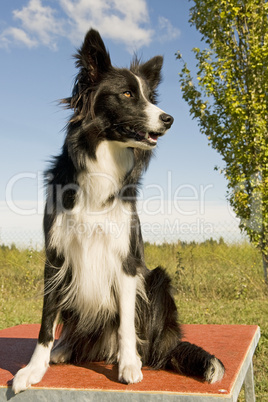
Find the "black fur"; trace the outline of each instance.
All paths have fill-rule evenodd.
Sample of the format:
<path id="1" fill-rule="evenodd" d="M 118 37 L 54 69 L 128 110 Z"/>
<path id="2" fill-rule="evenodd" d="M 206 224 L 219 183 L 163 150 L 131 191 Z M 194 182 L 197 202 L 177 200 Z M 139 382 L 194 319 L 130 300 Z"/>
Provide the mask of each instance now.
<path id="1" fill-rule="evenodd" d="M 68 231 L 62 225 L 59 240 L 53 240 L 58 218 L 62 216 L 68 217 L 77 207 L 86 208 L 81 200 L 98 202 L 98 208 L 105 210 L 117 202 L 123 207 L 130 208 L 130 225 L 128 250 L 123 257 L 119 256 L 122 272 L 132 277 L 139 276 L 141 284 L 137 292 L 136 301 L 135 327 L 137 338 L 137 351 L 141 358 L 142 364 L 158 368 L 171 368 L 180 373 L 212 381 L 218 380 L 222 377 L 224 370 L 222 363 L 200 347 L 181 341 L 182 335 L 175 303 L 172 294 L 171 281 L 163 268 L 159 267 L 151 271 L 145 267 L 143 244 L 139 220 L 136 208 L 136 198 L 141 176 L 148 166 L 157 138 L 165 133 L 172 123 L 173 118 L 154 106 L 156 102 L 156 90 L 161 78 L 160 74 L 163 60 L 161 56 L 157 56 L 142 64 L 135 58 L 129 70 L 114 68 L 98 31 L 90 30 L 76 56 L 76 64 L 79 69 L 72 96 L 61 101 L 74 112 L 67 126 L 67 135 L 60 155 L 55 158 L 50 169 L 46 172 L 47 190 L 47 201 L 44 219 L 44 228 L 47 260 L 45 266 L 45 291 L 42 322 L 38 343 L 47 347 L 53 340 L 53 326 L 59 312 L 63 326 L 60 342 L 54 350 L 64 357 L 64 361 L 78 363 L 90 359 L 117 363 L 119 347 L 118 342 L 118 332 L 120 324 L 119 308 L 99 314 L 97 318 L 91 319 L 91 310 L 84 316 L 84 307 L 77 307 L 75 300 L 76 294 L 70 293 L 70 287 L 74 284 L 78 261 L 72 261 L 64 254 L 77 246 L 78 237 L 72 240 Z M 99 201 L 96 195 L 97 188 L 90 188 L 87 194 L 82 175 L 91 174 L 88 167 L 100 162 L 97 152 L 102 143 L 117 144 L 119 150 L 125 150 L 121 161 L 113 162 L 115 167 L 120 165 L 117 175 L 113 177 L 117 184 Z M 110 291 L 111 302 L 118 306 L 119 298 L 116 284 L 112 281 Z M 100 235 L 97 252 L 102 252 L 102 239 Z M 15 385 L 15 391 L 23 389 L 22 385 Z M 72 255 L 79 259 L 80 255 L 75 251 Z M 150 111 L 158 117 L 151 118 Z M 69 248 L 64 248 L 65 238 Z M 214 375 L 217 370 L 223 373 Z"/>

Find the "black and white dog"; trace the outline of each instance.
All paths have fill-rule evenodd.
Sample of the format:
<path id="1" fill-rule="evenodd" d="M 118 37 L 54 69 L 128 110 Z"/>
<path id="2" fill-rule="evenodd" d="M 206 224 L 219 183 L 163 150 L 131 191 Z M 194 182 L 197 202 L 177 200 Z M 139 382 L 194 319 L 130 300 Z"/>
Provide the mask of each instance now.
<path id="1" fill-rule="evenodd" d="M 111 64 L 110 57 L 98 32 L 90 29 L 76 57 L 79 70 L 71 97 L 63 100 L 67 107 L 73 109 L 73 115 L 68 123 L 66 139 L 60 155 L 56 157 L 50 170 L 46 172 L 47 188 L 47 200 L 44 219 L 45 244 L 46 248 L 45 287 L 42 322 L 38 342 L 29 364 L 17 373 L 13 381 L 13 391 L 17 393 L 40 381 L 48 368 L 50 362 L 56 363 L 92 361 L 105 361 L 118 364 L 118 380 L 125 383 L 136 383 L 142 380 L 142 364 L 158 368 L 171 368 L 182 374 L 199 377 L 212 383 L 221 379 L 224 373 L 224 366 L 217 358 L 195 345 L 181 341 L 182 335 L 177 320 L 177 310 L 172 296 L 170 279 L 162 268 L 158 267 L 150 272 L 145 266 L 143 244 L 136 206 L 136 198 L 141 175 L 147 167 L 158 139 L 172 126 L 173 118 L 156 106 L 156 92 L 163 60 L 161 56 L 157 56 L 142 64 L 136 58 L 129 69 L 114 68 Z M 60 321 L 63 327 L 56 347 L 52 350 L 56 327 Z"/>

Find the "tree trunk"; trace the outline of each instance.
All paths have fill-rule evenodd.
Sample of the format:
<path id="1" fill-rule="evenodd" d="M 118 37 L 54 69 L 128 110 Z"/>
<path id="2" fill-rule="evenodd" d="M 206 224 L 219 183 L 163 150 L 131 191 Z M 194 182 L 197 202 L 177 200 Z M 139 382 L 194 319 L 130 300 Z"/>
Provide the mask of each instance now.
<path id="1" fill-rule="evenodd" d="M 264 275 L 265 283 L 268 284 L 268 278 L 267 274 L 268 268 L 268 255 L 264 253 L 262 253 L 263 263 Z"/>

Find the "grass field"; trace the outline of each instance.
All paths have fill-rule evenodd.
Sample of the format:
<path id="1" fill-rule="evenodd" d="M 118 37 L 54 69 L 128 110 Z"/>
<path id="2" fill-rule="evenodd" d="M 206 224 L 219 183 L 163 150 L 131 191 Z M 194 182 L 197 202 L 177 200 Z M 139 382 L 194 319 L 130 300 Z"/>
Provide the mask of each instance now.
<path id="1" fill-rule="evenodd" d="M 165 266 L 172 278 L 174 287 L 177 291 L 176 298 L 180 313 L 180 322 L 185 323 L 216 324 L 256 324 L 260 326 L 262 335 L 254 357 L 255 386 L 257 402 L 268 402 L 268 298 L 268 286 L 264 283 L 261 257 L 257 250 L 246 243 L 237 245 L 228 245 L 223 242 L 206 241 L 200 244 L 193 243 L 189 244 L 185 243 L 156 245 L 146 244 L 145 249 L 146 261 L 149 268 L 153 268 L 158 265 Z M 30 249 L 19 250 L 15 247 L 10 248 L 3 246 L 0 249 L 0 329 L 24 323 L 40 323 L 42 303 L 43 271 L 44 253 Z M 244 401 L 243 390 L 238 401 Z"/>

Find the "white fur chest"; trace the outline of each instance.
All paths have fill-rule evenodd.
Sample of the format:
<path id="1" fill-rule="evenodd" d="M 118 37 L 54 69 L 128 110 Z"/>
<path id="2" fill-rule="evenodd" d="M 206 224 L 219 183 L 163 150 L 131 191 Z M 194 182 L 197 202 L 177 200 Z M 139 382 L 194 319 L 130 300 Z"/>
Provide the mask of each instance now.
<path id="1" fill-rule="evenodd" d="M 80 174 L 78 179 L 81 190 L 86 193 L 86 199 L 90 204 L 88 207 L 91 211 L 101 209 L 110 196 L 115 194 L 121 189 L 123 180 L 125 176 L 134 166 L 134 157 L 133 150 L 125 147 L 124 143 L 107 141 L 101 142 L 96 151 L 96 160 L 87 159 L 87 171 Z"/>
<path id="2" fill-rule="evenodd" d="M 122 272 L 122 262 L 127 256 L 129 251 L 131 216 L 131 205 L 124 202 L 115 196 L 112 201 L 107 203 L 108 199 L 119 192 L 125 175 L 133 167 L 133 155 L 131 151 L 107 142 L 102 142 L 97 150 L 97 159 L 93 161 L 89 160 L 87 172 L 81 173 L 78 179 L 80 189 L 77 195 L 75 207 L 71 210 L 58 215 L 53 227 L 51 239 L 51 246 L 56 248 L 58 252 L 64 254 L 65 262 L 58 276 L 62 277 L 68 266 L 72 266 L 72 282 L 66 297 L 66 304 L 71 303 L 79 312 L 82 320 L 91 318 L 93 323 L 100 314 L 113 314 L 118 308 L 115 295 L 120 284 Z"/>

